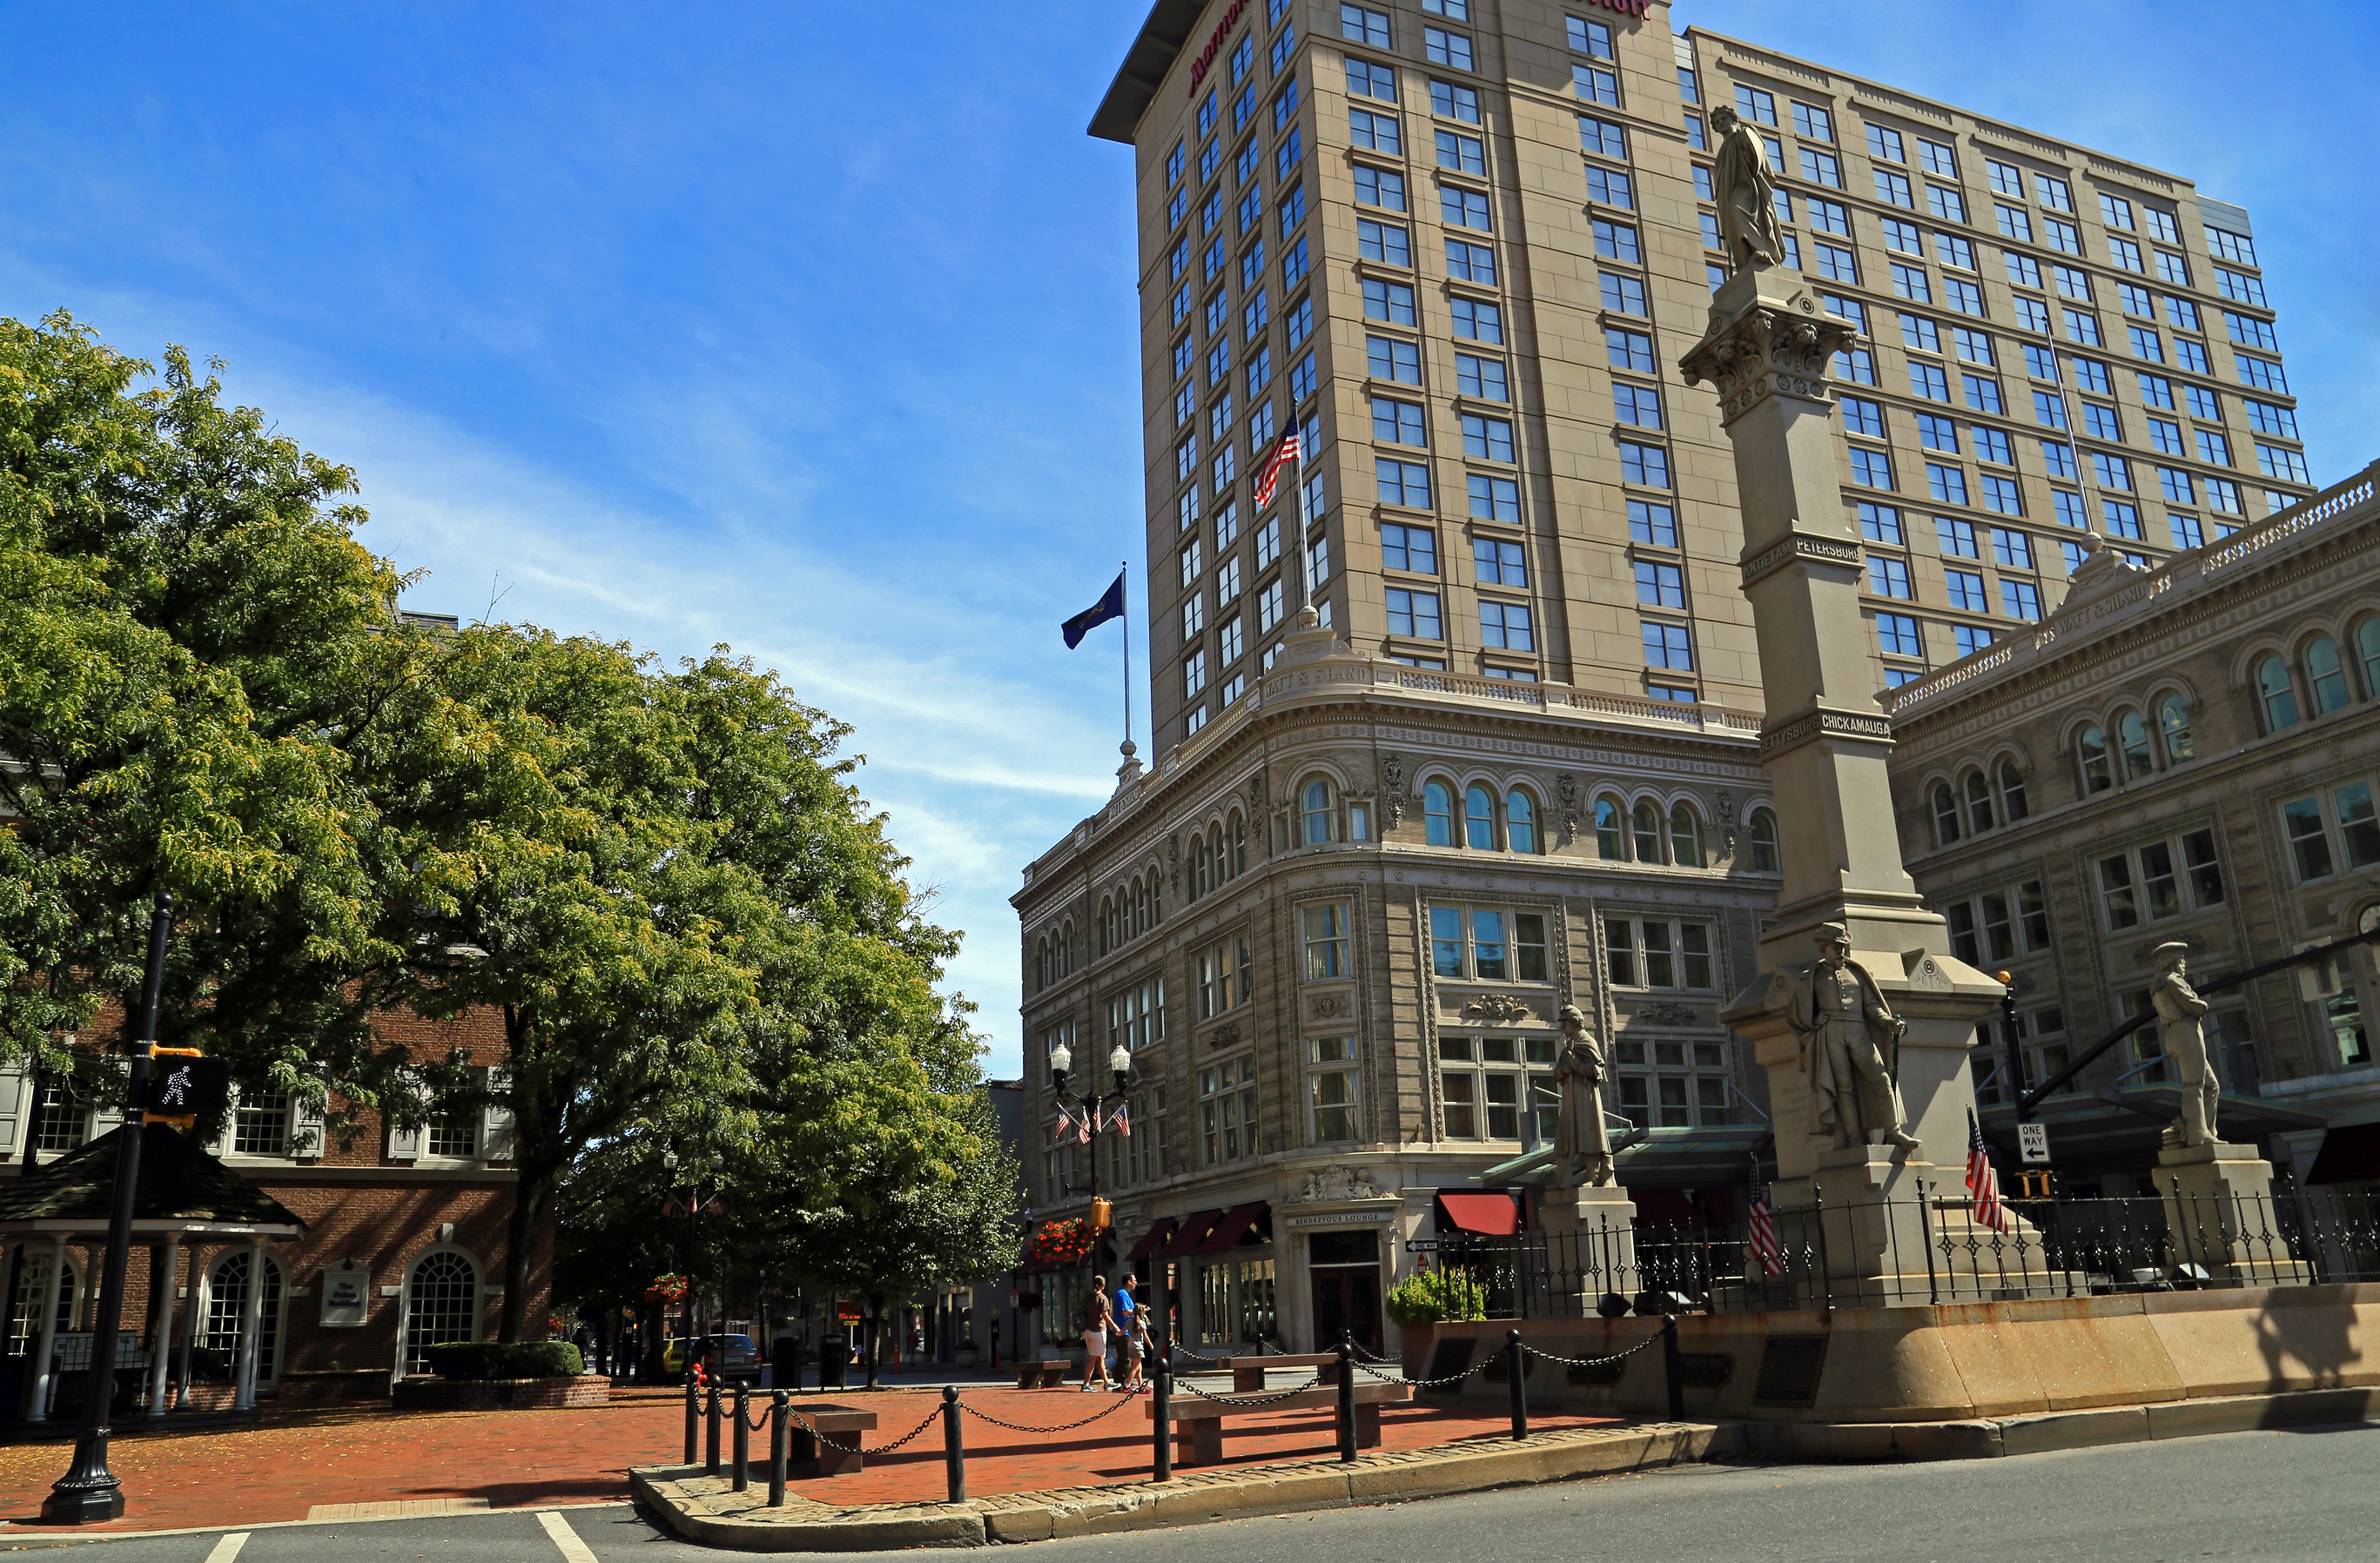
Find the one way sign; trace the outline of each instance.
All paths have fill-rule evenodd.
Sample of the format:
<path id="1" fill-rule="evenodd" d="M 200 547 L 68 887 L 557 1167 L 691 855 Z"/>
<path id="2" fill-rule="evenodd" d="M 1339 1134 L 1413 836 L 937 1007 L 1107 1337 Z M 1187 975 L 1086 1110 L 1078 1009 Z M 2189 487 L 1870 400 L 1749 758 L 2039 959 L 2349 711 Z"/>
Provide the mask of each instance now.
<path id="1" fill-rule="evenodd" d="M 2018 1125 L 2021 1161 L 2027 1165 L 2048 1165 L 2051 1160 L 2046 1125 L 2039 1122 L 2022 1122 Z"/>

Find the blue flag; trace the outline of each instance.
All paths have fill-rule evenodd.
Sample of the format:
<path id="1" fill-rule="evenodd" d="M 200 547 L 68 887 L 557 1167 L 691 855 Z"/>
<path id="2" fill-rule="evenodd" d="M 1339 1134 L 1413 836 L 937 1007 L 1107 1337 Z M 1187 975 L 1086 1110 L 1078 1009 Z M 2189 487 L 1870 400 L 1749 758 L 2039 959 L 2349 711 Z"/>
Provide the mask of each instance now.
<path id="1" fill-rule="evenodd" d="M 1066 646 L 1071 649 L 1076 648 L 1091 629 L 1111 620 L 1122 617 L 1125 612 L 1125 576 L 1121 573 L 1095 606 L 1068 619 L 1062 627 Z"/>

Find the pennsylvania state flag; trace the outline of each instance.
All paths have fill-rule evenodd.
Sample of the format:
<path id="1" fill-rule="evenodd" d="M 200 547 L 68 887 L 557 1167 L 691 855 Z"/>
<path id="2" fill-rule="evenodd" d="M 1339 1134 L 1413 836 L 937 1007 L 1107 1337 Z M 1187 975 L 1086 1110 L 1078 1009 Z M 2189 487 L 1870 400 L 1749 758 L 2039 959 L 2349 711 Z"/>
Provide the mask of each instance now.
<path id="1" fill-rule="evenodd" d="M 1096 605 L 1066 620 L 1062 626 L 1064 641 L 1069 649 L 1075 648 L 1091 629 L 1111 620 L 1123 617 L 1125 612 L 1125 576 L 1122 571 Z"/>

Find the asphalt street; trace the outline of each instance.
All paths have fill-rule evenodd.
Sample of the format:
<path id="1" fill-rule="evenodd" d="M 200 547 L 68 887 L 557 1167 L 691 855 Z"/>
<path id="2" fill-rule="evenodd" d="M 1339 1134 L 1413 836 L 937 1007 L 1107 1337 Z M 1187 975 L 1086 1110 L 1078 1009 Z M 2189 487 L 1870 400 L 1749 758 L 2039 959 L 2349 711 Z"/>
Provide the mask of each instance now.
<path id="1" fill-rule="evenodd" d="M 1208 1563 L 1220 1554 L 1261 1559 L 1327 1553 L 1336 1563 L 1568 1563 L 1583 1555 L 1715 1563 L 1973 1563 L 1981 1558 L 2109 1563 L 2177 1563 L 2185 1559 L 2367 1560 L 2380 1552 L 2380 1426 L 2355 1426 L 2203 1437 L 1984 1461 L 1860 1466 L 1705 1466 L 1406 1504 L 1038 1544 L 1029 1555 L 1041 1563 L 1111 1557 L 1128 1547 L 1134 1563 Z M 429 1559 L 475 1563 L 661 1563 L 724 1556 L 660 1535 L 625 1506 L 70 1542 L 0 1535 L 0 1550 L 72 1545 L 100 1563 L 284 1563 L 329 1557 L 351 1563 Z"/>

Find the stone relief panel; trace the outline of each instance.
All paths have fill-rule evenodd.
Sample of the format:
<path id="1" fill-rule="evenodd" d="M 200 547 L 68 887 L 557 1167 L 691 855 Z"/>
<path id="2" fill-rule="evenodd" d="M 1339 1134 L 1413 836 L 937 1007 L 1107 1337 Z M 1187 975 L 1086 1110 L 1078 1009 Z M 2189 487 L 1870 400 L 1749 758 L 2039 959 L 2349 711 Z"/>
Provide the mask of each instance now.
<path id="1" fill-rule="evenodd" d="M 1338 1164 L 1309 1171 L 1298 1192 L 1289 1203 L 1335 1203 L 1357 1200 L 1389 1198 L 1393 1196 L 1378 1187 L 1368 1170 Z"/>

